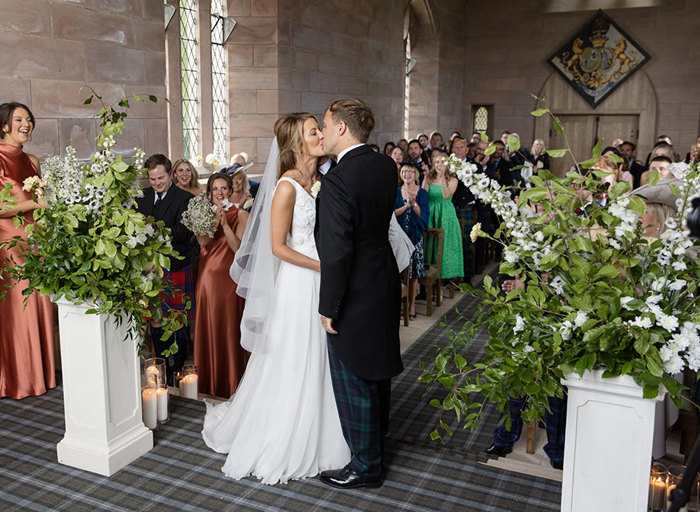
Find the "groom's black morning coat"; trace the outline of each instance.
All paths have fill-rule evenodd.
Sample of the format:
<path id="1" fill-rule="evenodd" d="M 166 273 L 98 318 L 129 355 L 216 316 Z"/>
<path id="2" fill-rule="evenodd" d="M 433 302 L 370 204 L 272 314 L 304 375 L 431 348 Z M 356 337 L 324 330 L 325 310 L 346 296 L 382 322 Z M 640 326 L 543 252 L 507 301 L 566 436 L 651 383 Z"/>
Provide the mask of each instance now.
<path id="1" fill-rule="evenodd" d="M 393 213 L 398 184 L 396 165 L 391 158 L 375 152 L 366 144 L 348 152 L 324 177 L 319 195 L 316 230 L 316 241 L 321 264 L 321 280 L 319 313 L 334 320 L 333 325 L 339 333 L 328 337 L 337 355 L 346 367 L 359 377 L 371 380 L 387 379 L 402 372 L 399 338 L 400 298 L 401 289 L 398 269 L 388 238 L 389 222 Z"/>

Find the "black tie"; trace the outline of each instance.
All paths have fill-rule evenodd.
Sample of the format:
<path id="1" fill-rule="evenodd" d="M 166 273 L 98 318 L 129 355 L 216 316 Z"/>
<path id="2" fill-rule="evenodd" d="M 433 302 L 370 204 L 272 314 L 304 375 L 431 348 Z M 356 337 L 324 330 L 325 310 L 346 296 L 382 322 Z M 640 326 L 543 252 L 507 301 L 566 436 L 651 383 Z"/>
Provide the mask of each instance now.
<path id="1" fill-rule="evenodd" d="M 158 207 L 162 200 L 163 193 L 161 192 L 157 193 L 156 194 L 156 200 L 154 204 L 154 208 L 157 207 Z"/>

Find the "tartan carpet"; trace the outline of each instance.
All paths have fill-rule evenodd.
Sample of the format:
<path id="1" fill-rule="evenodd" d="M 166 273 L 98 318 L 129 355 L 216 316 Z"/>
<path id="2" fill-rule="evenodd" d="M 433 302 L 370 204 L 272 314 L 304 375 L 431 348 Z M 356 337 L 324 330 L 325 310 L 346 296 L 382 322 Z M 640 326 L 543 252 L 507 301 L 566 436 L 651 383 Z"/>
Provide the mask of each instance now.
<path id="1" fill-rule="evenodd" d="M 339 511 L 434 511 L 503 511 L 536 512 L 559 510 L 560 483 L 505 471 L 476 463 L 476 454 L 490 443 L 492 430 L 499 415 L 493 411 L 485 416 L 483 426 L 475 433 L 460 431 L 442 443 L 429 441 L 427 435 L 435 426 L 435 409 L 428 405 L 430 396 L 423 398 L 424 387 L 417 379 L 419 358 L 429 361 L 435 344 L 460 322 L 454 312 L 445 317 L 445 327 L 437 323 L 404 355 L 407 369 L 394 382 L 392 413 L 392 433 L 385 446 L 387 471 L 384 486 L 378 489 L 342 491 L 327 487 L 315 478 L 274 486 L 264 485 L 253 479 L 228 480 L 220 471 L 226 456 L 209 451 L 200 435 L 205 408 L 203 402 L 171 397 L 171 420 L 154 432 L 155 447 L 150 452 L 109 478 L 58 464 L 56 458 L 56 443 L 62 438 L 64 430 L 62 388 L 57 388 L 42 396 L 20 400 L 0 399 L 0 510 L 69 511 L 73 512 L 92 511 Z M 467 297 L 457 306 L 461 310 L 471 310 L 476 302 Z"/>

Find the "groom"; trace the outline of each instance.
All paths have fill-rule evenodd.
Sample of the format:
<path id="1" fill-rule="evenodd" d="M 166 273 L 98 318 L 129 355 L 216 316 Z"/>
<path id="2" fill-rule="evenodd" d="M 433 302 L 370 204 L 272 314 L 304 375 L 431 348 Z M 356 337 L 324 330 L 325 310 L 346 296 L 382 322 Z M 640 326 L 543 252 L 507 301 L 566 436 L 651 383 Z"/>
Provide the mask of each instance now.
<path id="1" fill-rule="evenodd" d="M 400 280 L 397 265 L 388 239 L 389 223 L 393 212 L 398 183 L 395 163 L 387 156 L 374 152 L 366 143 L 375 123 L 370 107 L 356 98 L 333 102 L 324 116 L 324 152 L 338 156 L 337 165 L 325 175 L 320 193 L 315 236 L 321 264 L 320 311 L 323 326 L 328 334 L 328 345 L 332 382 L 344 436 L 353 455 L 346 468 L 321 472 L 320 481 L 337 488 L 380 487 L 382 483 L 383 438 L 388 429 L 391 378 L 403 370 L 399 346 Z"/>

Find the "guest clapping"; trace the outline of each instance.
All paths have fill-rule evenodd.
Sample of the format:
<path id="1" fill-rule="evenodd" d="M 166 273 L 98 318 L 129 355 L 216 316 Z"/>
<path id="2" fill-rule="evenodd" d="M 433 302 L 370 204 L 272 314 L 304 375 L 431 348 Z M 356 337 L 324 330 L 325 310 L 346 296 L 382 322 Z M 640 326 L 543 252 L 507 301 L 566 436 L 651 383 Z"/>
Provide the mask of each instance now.
<path id="1" fill-rule="evenodd" d="M 240 344 L 240 325 L 245 301 L 236 294 L 237 284 L 231 280 L 229 272 L 235 253 L 239 248 L 249 213 L 239 209 L 231 203 L 233 183 L 230 176 L 223 174 L 212 174 L 207 183 L 207 196 L 216 208 L 217 227 L 213 238 L 197 236 L 201 248 L 196 293 L 197 306 L 195 328 L 195 362 L 199 370 L 199 392 L 227 398 L 235 392 L 245 368 L 246 353 Z"/>
<path id="2" fill-rule="evenodd" d="M 428 192 L 430 213 L 429 227 L 444 228 L 441 278 L 446 279 L 464 276 L 462 240 L 460 225 L 451 199 L 457 188 L 457 178 L 449 169 L 446 162 L 446 156 L 444 152 L 438 149 L 431 150 L 432 169 L 427 175 L 423 182 L 422 188 Z M 427 261 L 432 262 L 434 248 L 427 246 Z"/>
<path id="3" fill-rule="evenodd" d="M 423 232 L 427 230 L 430 215 L 428 193 L 418 186 L 418 171 L 413 165 L 404 165 L 401 169 L 401 177 L 403 184 L 398 190 L 395 205 L 395 213 L 398 223 L 411 240 L 415 247 L 409 267 L 409 317 L 416 318 L 415 306 L 418 279 L 424 277 L 424 245 Z"/>
<path id="4" fill-rule="evenodd" d="M 203 191 L 203 189 L 199 182 L 199 176 L 193 164 L 189 160 L 183 159 L 178 159 L 173 165 L 174 174 L 173 175 L 173 181 L 175 185 L 184 190 L 191 193 L 195 196 L 199 196 Z"/>

